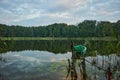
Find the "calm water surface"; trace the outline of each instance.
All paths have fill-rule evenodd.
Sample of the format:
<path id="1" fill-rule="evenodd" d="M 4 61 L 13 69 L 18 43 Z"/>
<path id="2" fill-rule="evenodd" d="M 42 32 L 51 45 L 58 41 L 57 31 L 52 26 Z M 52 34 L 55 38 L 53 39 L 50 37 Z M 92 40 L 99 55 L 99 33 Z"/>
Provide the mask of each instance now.
<path id="1" fill-rule="evenodd" d="M 87 55 L 85 55 L 85 58 L 82 57 L 78 59 L 71 59 L 72 56 L 70 48 L 71 42 L 69 41 L 1 41 L 0 46 L 0 79 L 3 80 L 107 80 L 107 74 L 109 66 L 110 68 L 111 76 L 112 80 L 119 80 L 120 78 L 120 41 L 95 41 L 74 41 L 75 45 L 80 44 L 86 44 L 87 48 Z"/>

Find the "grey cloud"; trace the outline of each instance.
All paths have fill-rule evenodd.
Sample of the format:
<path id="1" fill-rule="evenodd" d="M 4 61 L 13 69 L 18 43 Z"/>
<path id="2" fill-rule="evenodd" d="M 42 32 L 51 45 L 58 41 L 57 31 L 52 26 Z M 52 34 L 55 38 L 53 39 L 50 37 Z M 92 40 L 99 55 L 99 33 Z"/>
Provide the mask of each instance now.
<path id="1" fill-rule="evenodd" d="M 85 19 L 89 19 L 104 20 L 118 20 L 120 17 L 120 0 L 108 0 L 110 1 L 102 0 L 0 0 L 0 23 L 12 24 L 29 25 L 34 25 L 49 24 L 59 22 L 64 22 L 69 24 L 77 22 L 76 23 Z"/>

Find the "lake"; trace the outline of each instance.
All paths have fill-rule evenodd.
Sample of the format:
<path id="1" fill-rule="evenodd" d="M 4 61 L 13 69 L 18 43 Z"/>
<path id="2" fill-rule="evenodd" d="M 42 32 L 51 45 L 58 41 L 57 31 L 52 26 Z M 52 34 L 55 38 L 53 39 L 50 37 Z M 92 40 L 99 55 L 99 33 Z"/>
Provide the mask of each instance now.
<path id="1" fill-rule="evenodd" d="M 74 59 L 72 58 L 71 45 L 71 41 L 69 40 L 36 40 L 32 41 L 28 40 L 24 41 L 16 40 L 18 41 L 12 40 L 8 40 L 10 41 L 0 41 L 0 80 L 109 80 L 107 79 L 109 75 L 112 80 L 120 80 L 120 41 L 114 41 L 94 40 L 96 41 L 90 40 L 73 40 L 74 44 L 75 45 L 82 44 L 86 45 L 87 49 L 86 55 L 84 56 L 78 57 L 80 58 Z"/>

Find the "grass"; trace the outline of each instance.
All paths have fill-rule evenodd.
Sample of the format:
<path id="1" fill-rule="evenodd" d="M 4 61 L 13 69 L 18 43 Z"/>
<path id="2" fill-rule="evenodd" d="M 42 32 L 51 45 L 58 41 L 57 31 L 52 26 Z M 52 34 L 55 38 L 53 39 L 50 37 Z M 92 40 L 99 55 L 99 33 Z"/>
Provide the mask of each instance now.
<path id="1" fill-rule="evenodd" d="M 118 40 L 116 38 L 110 37 L 83 37 L 85 38 L 81 37 L 74 38 L 62 37 L 0 37 L 0 40 L 102 40 L 109 41 Z"/>

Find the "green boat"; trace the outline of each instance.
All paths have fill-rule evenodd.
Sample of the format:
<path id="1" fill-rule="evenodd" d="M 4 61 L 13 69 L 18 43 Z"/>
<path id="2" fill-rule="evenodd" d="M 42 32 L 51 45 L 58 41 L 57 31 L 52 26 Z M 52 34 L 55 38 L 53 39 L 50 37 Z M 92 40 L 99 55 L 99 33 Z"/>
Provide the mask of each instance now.
<path id="1" fill-rule="evenodd" d="M 86 52 L 87 48 L 85 46 L 81 45 L 77 45 L 73 47 L 75 48 L 74 49 L 77 54 L 84 55 Z"/>

